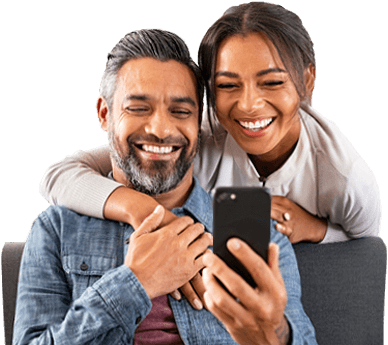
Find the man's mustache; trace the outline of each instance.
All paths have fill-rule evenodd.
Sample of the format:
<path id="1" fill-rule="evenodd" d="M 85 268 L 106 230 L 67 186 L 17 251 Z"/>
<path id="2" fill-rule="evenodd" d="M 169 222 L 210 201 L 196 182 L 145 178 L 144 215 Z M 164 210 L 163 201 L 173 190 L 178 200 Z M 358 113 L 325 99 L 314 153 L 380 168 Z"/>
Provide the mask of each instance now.
<path id="1" fill-rule="evenodd" d="M 183 136 L 168 136 L 164 138 L 159 138 L 156 136 L 152 134 L 144 134 L 146 135 L 138 134 L 131 134 L 127 139 L 127 143 L 130 145 L 135 145 L 143 143 L 150 143 L 162 145 L 181 146 L 187 146 L 189 143 L 188 139 Z"/>

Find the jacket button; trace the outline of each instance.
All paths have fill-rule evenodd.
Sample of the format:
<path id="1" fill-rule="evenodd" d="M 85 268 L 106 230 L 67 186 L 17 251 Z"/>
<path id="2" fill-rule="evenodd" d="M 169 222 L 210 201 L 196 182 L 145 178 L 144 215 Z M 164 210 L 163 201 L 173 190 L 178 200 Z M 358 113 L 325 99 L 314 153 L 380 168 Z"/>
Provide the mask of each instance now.
<path id="1" fill-rule="evenodd" d="M 80 266 L 80 268 L 82 271 L 86 271 L 88 269 L 88 265 L 84 263 L 83 262 Z"/>

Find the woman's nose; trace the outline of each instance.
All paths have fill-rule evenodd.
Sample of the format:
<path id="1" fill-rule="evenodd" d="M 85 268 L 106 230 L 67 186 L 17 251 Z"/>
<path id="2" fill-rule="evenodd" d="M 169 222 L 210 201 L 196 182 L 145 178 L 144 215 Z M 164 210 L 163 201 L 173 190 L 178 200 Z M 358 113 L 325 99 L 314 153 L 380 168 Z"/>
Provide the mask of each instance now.
<path id="1" fill-rule="evenodd" d="M 243 88 L 243 90 L 240 95 L 237 106 L 240 111 L 248 114 L 253 113 L 258 110 L 265 104 L 262 91 L 255 85 L 248 85 Z"/>

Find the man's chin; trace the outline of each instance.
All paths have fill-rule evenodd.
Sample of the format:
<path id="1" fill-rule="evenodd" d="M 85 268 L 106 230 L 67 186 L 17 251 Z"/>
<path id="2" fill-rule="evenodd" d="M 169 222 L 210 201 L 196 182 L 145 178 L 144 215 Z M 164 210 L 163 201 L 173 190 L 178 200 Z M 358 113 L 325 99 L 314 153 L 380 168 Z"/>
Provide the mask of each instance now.
<path id="1" fill-rule="evenodd" d="M 187 155 L 187 147 L 184 147 L 176 159 L 161 160 L 157 159 L 147 159 L 130 145 L 129 148 L 129 153 L 124 157 L 117 152 L 113 157 L 119 167 L 125 175 L 128 185 L 130 185 L 137 191 L 150 195 L 159 195 L 167 192 L 175 188 L 180 183 L 192 164 L 192 159 L 195 153 L 194 151 Z"/>
<path id="2" fill-rule="evenodd" d="M 132 177 L 128 176 L 128 180 L 133 189 L 151 196 L 154 196 L 166 193 L 172 190 L 181 182 L 182 178 L 176 174 L 164 175 L 159 174 L 153 175 L 149 174 L 141 173 L 137 179 L 133 179 L 133 174 Z"/>
<path id="3" fill-rule="evenodd" d="M 156 161 L 152 161 L 142 162 L 141 166 L 141 170 L 145 172 L 147 175 L 152 176 L 156 176 L 160 174 L 165 175 L 167 176 L 171 174 L 175 168 L 175 163 L 177 162 L 166 161 L 162 161 L 154 160 Z"/>

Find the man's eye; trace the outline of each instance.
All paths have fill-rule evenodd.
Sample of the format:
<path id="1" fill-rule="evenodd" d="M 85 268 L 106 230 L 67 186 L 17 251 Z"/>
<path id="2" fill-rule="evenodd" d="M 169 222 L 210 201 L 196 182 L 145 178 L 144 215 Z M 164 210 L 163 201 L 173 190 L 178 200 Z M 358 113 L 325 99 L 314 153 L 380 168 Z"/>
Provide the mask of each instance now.
<path id="1" fill-rule="evenodd" d="M 138 113 L 142 112 L 146 112 L 148 109 L 144 107 L 127 107 L 126 110 L 130 112 L 138 112 Z"/>
<path id="2" fill-rule="evenodd" d="M 280 80 L 272 80 L 268 81 L 265 81 L 264 84 L 266 86 L 275 86 L 282 85 L 284 82 Z"/>
<path id="3" fill-rule="evenodd" d="M 179 110 L 172 110 L 172 113 L 177 116 L 182 117 L 186 117 L 191 115 L 192 113 L 191 111 L 187 110 L 177 109 Z"/>

